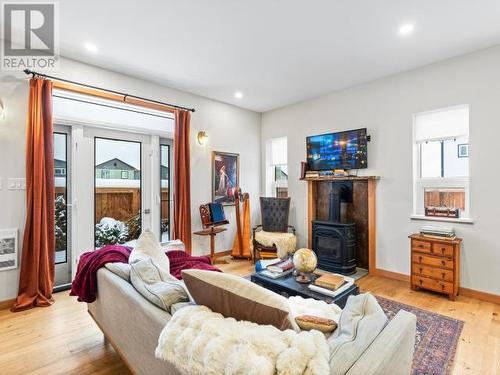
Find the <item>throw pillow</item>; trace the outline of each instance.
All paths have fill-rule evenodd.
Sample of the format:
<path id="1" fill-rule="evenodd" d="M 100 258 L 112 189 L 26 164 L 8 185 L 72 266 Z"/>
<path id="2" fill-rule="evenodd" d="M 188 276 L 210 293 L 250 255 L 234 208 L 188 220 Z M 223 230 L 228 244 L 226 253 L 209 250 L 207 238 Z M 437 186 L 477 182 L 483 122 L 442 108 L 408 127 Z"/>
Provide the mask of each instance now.
<path id="1" fill-rule="evenodd" d="M 164 251 L 163 251 L 159 242 L 151 230 L 145 230 L 140 236 L 135 247 L 132 251 L 129 258 L 129 264 L 132 264 L 140 260 L 145 260 L 150 258 L 159 271 L 163 281 L 173 281 L 177 279 L 170 275 L 170 267 L 169 260 Z"/>
<path id="2" fill-rule="evenodd" d="M 177 239 L 178 240 L 174 240 L 160 243 L 161 247 L 165 252 L 175 250 L 180 250 L 185 251 L 185 245 L 181 240 Z"/>
<path id="3" fill-rule="evenodd" d="M 150 258 L 145 260 L 139 260 L 131 265 L 130 279 L 132 284 L 139 293 L 149 301 L 168 312 L 171 312 L 172 305 L 181 302 L 188 302 L 189 298 L 187 293 L 181 283 L 177 281 L 163 281 L 160 275 L 160 271 L 155 265 Z"/>
<path id="4" fill-rule="evenodd" d="M 345 374 L 371 344 L 388 323 L 388 319 L 375 297 L 368 293 L 355 296 L 350 296 L 340 318 L 337 331 L 329 338 L 330 354 L 330 375 Z"/>
<path id="5" fill-rule="evenodd" d="M 300 328 L 303 330 L 312 330 L 314 329 L 324 333 L 330 333 L 334 331 L 338 324 L 334 320 L 308 315 L 301 315 L 294 318 Z"/>
<path id="6" fill-rule="evenodd" d="M 264 325 L 272 325 L 279 329 L 283 330 L 291 328 L 300 330 L 291 315 L 287 299 L 241 277 L 222 273 L 192 269 L 182 271 L 182 276 L 189 293 L 197 304 L 209 307 L 212 311 L 220 313 L 225 317 L 232 317 L 238 320 L 248 321 Z"/>
<path id="7" fill-rule="evenodd" d="M 112 272 L 123 279 L 128 282 L 130 282 L 130 265 L 126 263 L 117 262 L 115 263 L 107 263 L 105 264 L 105 268 Z"/>

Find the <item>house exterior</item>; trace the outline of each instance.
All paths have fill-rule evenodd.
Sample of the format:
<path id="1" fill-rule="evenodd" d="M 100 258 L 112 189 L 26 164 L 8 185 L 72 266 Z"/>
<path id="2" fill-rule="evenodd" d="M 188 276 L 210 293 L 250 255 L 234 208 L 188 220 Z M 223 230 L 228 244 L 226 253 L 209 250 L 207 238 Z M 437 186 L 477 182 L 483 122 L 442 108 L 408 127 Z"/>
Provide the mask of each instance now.
<path id="1" fill-rule="evenodd" d="M 66 175 L 67 168 L 66 167 L 66 161 L 58 159 L 54 159 L 54 165 L 55 177 L 65 177 Z"/>
<path id="2" fill-rule="evenodd" d="M 140 171 L 128 164 L 117 158 L 113 158 L 96 166 L 96 178 L 107 179 L 119 179 L 140 180 Z"/>

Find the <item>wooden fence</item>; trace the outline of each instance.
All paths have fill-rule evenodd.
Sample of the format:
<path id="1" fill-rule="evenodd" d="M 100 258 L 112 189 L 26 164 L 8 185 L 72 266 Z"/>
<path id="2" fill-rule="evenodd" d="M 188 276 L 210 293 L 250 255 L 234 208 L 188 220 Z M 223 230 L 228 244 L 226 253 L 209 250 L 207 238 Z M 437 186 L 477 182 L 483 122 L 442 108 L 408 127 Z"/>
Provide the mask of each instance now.
<path id="1" fill-rule="evenodd" d="M 96 222 L 98 222 L 104 217 L 110 217 L 124 222 L 128 220 L 133 216 L 138 213 L 141 208 L 141 196 L 139 188 L 96 188 L 95 202 Z M 168 188 L 162 188 L 161 197 L 161 208 L 162 222 L 168 221 L 169 215 L 169 199 Z M 65 188 L 60 187 L 56 187 L 56 196 L 65 194 Z"/>
<path id="2" fill-rule="evenodd" d="M 457 208 L 463 210 L 465 209 L 465 191 L 456 191 L 452 190 L 446 191 L 434 190 L 430 190 L 425 192 L 425 207 L 440 207 Z"/>

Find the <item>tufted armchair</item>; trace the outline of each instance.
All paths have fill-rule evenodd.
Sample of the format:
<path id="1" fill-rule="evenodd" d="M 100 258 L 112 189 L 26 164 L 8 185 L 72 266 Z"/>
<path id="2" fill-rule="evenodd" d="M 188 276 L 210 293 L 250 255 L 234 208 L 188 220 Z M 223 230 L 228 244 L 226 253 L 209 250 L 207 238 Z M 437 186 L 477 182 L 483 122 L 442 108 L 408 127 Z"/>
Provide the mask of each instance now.
<path id="1" fill-rule="evenodd" d="M 277 248 L 273 245 L 272 247 L 261 244 L 255 240 L 255 236 L 256 232 L 259 228 L 266 232 L 284 233 L 289 231 L 290 229 L 295 236 L 295 227 L 288 225 L 290 205 L 290 198 L 260 197 L 260 202 L 262 225 L 257 225 L 253 230 L 253 255 L 254 263 L 257 259 L 266 258 L 275 258 L 277 255 Z"/>

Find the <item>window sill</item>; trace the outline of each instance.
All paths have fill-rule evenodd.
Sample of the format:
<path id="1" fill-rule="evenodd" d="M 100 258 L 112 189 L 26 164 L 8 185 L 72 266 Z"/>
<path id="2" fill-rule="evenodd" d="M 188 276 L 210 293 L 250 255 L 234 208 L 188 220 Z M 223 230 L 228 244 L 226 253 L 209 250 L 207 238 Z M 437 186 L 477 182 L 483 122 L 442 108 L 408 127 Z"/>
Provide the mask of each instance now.
<path id="1" fill-rule="evenodd" d="M 451 218 L 435 217 L 431 217 L 423 215 L 411 215 L 410 218 L 412 220 L 432 221 L 445 222 L 457 223 L 470 224 L 474 224 L 474 220 L 470 218 Z"/>

